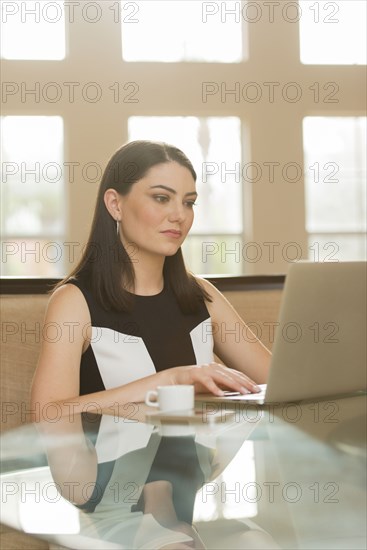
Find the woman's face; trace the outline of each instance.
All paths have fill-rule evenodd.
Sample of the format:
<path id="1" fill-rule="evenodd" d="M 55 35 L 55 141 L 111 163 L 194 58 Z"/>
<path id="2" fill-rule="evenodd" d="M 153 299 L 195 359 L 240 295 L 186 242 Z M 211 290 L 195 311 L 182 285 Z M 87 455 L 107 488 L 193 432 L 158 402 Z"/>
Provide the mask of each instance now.
<path id="1" fill-rule="evenodd" d="M 119 204 L 121 211 L 120 236 L 126 249 L 131 251 L 131 246 L 133 246 L 138 258 L 141 252 L 157 255 L 169 256 L 175 254 L 185 239 L 192 225 L 194 216 L 193 207 L 197 195 L 194 180 L 189 170 L 176 162 L 172 161 L 153 166 L 144 177 L 133 184 L 129 193 L 124 196 L 119 195 Z"/>

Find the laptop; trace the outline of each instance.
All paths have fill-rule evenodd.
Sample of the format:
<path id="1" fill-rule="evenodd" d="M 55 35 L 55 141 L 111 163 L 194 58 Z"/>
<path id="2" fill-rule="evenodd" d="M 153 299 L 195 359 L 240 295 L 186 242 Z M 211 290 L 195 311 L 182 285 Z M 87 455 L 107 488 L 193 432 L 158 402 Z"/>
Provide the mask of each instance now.
<path id="1" fill-rule="evenodd" d="M 203 401 L 266 404 L 343 396 L 366 391 L 366 376 L 367 262 L 336 262 L 314 263 L 301 261 L 290 265 L 286 278 L 272 353 L 271 365 L 267 385 L 261 385 L 261 393 L 244 395 L 236 392 L 226 392 L 224 396 L 218 398 L 212 394 L 196 395 L 196 401 Z"/>

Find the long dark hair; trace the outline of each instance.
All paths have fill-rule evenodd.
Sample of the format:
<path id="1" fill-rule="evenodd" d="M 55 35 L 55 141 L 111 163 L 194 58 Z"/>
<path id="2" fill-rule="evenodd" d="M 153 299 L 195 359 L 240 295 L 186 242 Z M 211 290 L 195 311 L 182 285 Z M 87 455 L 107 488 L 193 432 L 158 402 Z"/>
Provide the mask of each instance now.
<path id="1" fill-rule="evenodd" d="M 181 150 L 169 144 L 145 140 L 140 140 L 127 143 L 115 152 L 109 161 L 103 174 L 98 193 L 91 231 L 81 260 L 71 273 L 57 286 L 60 286 L 73 278 L 81 278 L 88 286 L 94 297 L 104 309 L 123 310 L 131 310 L 133 295 L 124 288 L 134 288 L 134 271 L 132 262 L 116 231 L 116 222 L 109 213 L 104 202 L 105 191 L 110 188 L 114 189 L 121 195 L 127 195 L 134 183 L 144 177 L 150 168 L 159 164 L 174 161 L 188 169 L 195 182 L 197 176 L 191 162 Z M 166 256 L 163 270 L 165 283 L 171 286 L 176 296 L 181 309 L 185 313 L 195 312 L 203 299 L 211 301 L 209 294 L 201 287 L 192 274 L 187 271 L 183 258 L 181 248 L 173 256 Z"/>

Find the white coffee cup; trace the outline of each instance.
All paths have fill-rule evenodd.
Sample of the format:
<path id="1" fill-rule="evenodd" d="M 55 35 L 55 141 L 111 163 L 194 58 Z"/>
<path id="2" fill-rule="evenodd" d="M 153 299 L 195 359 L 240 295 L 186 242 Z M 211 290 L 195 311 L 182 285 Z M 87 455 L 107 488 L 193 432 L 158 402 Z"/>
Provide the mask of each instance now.
<path id="1" fill-rule="evenodd" d="M 146 393 L 145 403 L 150 406 L 159 408 L 162 412 L 175 411 L 191 411 L 194 407 L 194 385 L 171 385 L 169 386 L 158 386 L 156 390 L 151 390 Z"/>

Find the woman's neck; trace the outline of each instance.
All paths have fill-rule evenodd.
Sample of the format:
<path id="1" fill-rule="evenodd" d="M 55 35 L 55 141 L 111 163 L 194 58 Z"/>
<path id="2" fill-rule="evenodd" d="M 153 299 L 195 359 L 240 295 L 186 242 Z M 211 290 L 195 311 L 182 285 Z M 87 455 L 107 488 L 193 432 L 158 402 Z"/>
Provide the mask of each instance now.
<path id="1" fill-rule="evenodd" d="M 160 256 L 153 258 L 137 258 L 137 262 L 133 262 L 133 266 L 135 277 L 135 283 L 133 292 L 138 295 L 154 295 L 160 293 L 163 289 L 164 285 L 163 268 L 165 258 Z"/>

